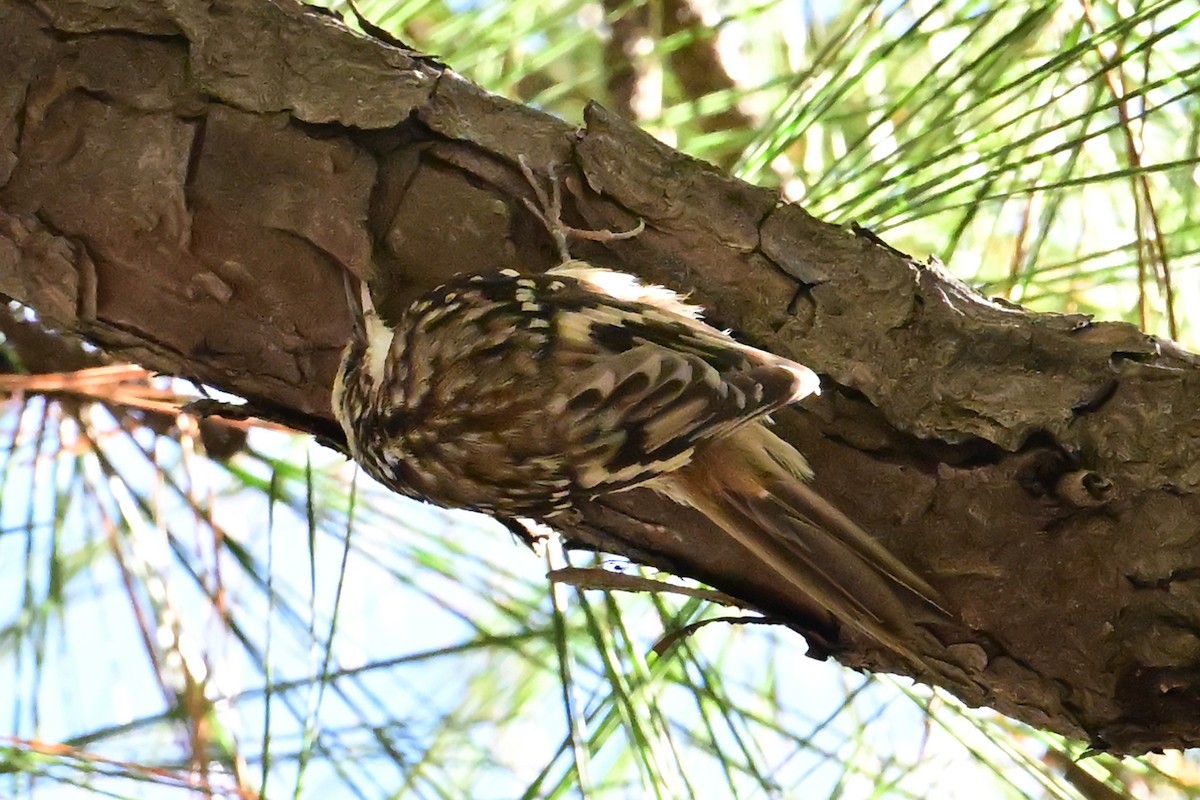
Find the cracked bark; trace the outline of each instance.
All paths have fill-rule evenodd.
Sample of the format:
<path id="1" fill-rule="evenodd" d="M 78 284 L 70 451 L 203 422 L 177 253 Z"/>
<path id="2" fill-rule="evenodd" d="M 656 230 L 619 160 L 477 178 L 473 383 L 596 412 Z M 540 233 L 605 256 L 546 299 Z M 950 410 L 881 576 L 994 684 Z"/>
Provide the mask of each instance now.
<path id="1" fill-rule="evenodd" d="M 962 677 L 942 682 L 960 698 L 1119 753 L 1200 744 L 1200 584 L 1196 570 L 1200 513 L 1200 376 L 1196 357 L 1121 324 L 1030 313 L 980 298 L 933 263 L 919 263 L 861 231 L 849 233 L 657 143 L 598 107 L 587 108 L 582 130 L 487 94 L 437 63 L 347 31 L 335 21 L 284 0 L 178 0 L 138 3 L 0 0 L 0 23 L 8 46 L 0 51 L 0 290 L 118 357 L 203 381 L 275 410 L 293 424 L 330 435 L 329 385 L 349 324 L 342 298 L 342 269 L 371 278 L 386 314 L 458 271 L 552 266 L 552 244 L 519 199 L 529 194 L 515 166 L 519 154 L 536 167 L 564 164 L 572 223 L 589 228 L 626 228 L 643 218 L 648 230 L 629 242 L 578 247 L 576 255 L 688 291 L 738 336 L 813 366 L 824 377 L 825 395 L 779 416 L 778 430 L 812 459 L 820 490 L 937 586 L 963 625 L 938 631 L 935 658 L 958 665 Z M 785 621 L 849 665 L 902 671 L 895 658 L 835 629 L 694 516 L 644 493 L 630 492 L 610 506 L 588 506 L 569 533 L 579 545 L 600 547 L 703 580 Z"/>

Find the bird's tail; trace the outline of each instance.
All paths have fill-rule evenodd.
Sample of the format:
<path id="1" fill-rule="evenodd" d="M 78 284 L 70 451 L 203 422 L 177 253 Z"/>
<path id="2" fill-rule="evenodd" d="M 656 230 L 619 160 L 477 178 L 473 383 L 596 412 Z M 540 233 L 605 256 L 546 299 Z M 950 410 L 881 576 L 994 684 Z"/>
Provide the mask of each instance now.
<path id="1" fill-rule="evenodd" d="M 929 664 L 914 652 L 914 606 L 926 605 L 947 618 L 937 592 L 929 584 L 808 485 L 812 472 L 802 455 L 760 423 L 747 425 L 732 435 L 711 444 L 696 461 L 671 474 L 663 491 L 682 503 L 696 508 L 753 554 L 760 562 L 838 620 L 913 662 L 913 667 L 923 671 Z"/>

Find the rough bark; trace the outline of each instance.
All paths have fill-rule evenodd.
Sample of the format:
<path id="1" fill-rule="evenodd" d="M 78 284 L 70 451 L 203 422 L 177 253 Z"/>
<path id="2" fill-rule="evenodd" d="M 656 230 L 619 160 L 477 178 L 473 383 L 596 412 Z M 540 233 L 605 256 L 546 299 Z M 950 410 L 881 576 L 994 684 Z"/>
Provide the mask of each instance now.
<path id="1" fill-rule="evenodd" d="M 942 683 L 965 700 L 1118 752 L 1200 744 L 1200 373 L 1196 358 L 1124 325 L 1023 311 L 979 297 L 932 263 L 920 263 L 861 232 L 848 232 L 659 144 L 595 106 L 580 129 L 492 96 L 430 60 L 348 31 L 331 18 L 285 0 L 167 0 L 121 4 L 98 0 L 0 2 L 0 290 L 113 354 L 236 393 L 314 431 L 331 433 L 328 388 L 349 323 L 343 300 L 341 270 L 370 277 L 387 312 L 455 273 L 506 267 L 545 269 L 556 260 L 548 237 L 520 200 L 531 195 L 515 167 L 519 154 L 536 167 L 564 165 L 570 220 L 584 228 L 625 228 L 644 218 L 647 231 L 630 241 L 579 248 L 576 254 L 686 291 L 745 339 L 811 365 L 824 377 L 824 395 L 778 417 L 778 429 L 812 459 L 819 489 L 937 586 L 963 625 L 935 631 L 943 649 L 929 655 L 959 665 L 963 677 Z M 614 507 L 589 506 L 567 532 L 577 544 L 596 546 L 708 582 L 802 631 L 848 665 L 903 671 L 896 659 L 828 626 L 721 535 L 647 493 L 631 492 Z"/>

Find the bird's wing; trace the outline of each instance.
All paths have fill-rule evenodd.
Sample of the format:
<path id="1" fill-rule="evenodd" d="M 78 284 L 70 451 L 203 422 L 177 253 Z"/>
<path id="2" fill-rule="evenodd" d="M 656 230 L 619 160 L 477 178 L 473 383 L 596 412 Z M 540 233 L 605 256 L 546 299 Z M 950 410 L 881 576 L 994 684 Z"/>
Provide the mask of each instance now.
<path id="1" fill-rule="evenodd" d="M 578 362 L 565 367 L 560 392 L 551 402 L 548 412 L 572 433 L 574 451 L 569 461 L 575 465 L 577 487 L 592 494 L 630 488 L 689 463 L 699 445 L 723 437 L 777 409 L 817 390 L 818 380 L 812 371 L 787 359 L 742 344 L 698 320 L 678 297 L 659 287 L 645 287 L 620 274 L 627 288 L 631 284 L 640 295 L 621 294 L 610 282 L 602 292 L 589 280 L 560 290 L 555 296 L 558 324 L 554 335 L 563 352 L 580 354 Z M 653 292 L 654 305 L 647 304 L 647 292 Z M 615 275 L 590 268 L 592 274 Z"/>

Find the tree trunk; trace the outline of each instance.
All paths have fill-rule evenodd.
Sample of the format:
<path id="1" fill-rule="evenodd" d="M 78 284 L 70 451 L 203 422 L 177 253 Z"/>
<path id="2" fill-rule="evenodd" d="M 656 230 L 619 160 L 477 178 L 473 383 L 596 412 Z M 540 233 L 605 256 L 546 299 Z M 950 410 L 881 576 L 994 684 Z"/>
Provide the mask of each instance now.
<path id="1" fill-rule="evenodd" d="M 1200 374 L 1196 357 L 1123 324 L 1028 312 L 980 297 L 932 263 L 920 263 L 860 230 L 850 232 L 816 220 L 798 207 L 663 146 L 597 106 L 587 108 L 582 129 L 488 94 L 432 60 L 351 32 L 332 18 L 286 0 L 166 0 L 115 7 L 109 0 L 0 1 L 0 290 L 115 356 L 232 391 L 294 425 L 336 440 L 328 402 L 332 376 L 349 329 L 341 271 L 370 278 L 386 315 L 456 273 L 513 267 L 540 271 L 557 261 L 550 239 L 521 200 L 532 195 L 515 165 L 521 155 L 538 171 L 557 164 L 565 185 L 568 218 L 576 227 L 626 229 L 644 219 L 646 232 L 630 240 L 576 248 L 575 255 L 692 293 L 713 321 L 748 341 L 809 365 L 823 376 L 824 394 L 778 416 L 777 430 L 811 459 L 820 491 L 935 585 L 962 625 L 937 628 L 934 658 L 957 665 L 962 675 L 940 681 L 962 699 L 1121 753 L 1200 744 L 1200 493 Z M 694 515 L 637 490 L 608 505 L 586 506 L 565 532 L 574 545 L 600 548 L 706 582 L 790 625 L 848 665 L 904 672 L 900 659 L 826 623 L 728 539 Z"/>

